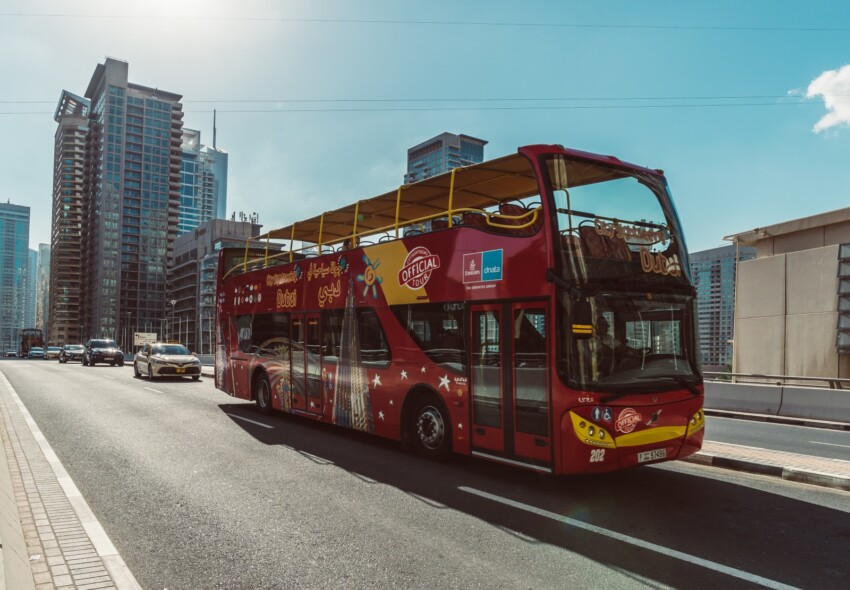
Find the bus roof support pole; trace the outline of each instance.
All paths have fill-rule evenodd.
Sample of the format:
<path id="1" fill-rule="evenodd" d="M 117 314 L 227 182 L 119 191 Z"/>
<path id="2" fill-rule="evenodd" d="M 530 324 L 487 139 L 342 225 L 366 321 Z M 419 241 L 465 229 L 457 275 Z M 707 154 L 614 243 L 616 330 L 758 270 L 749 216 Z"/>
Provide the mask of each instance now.
<path id="1" fill-rule="evenodd" d="M 321 256 L 323 247 L 322 244 L 323 225 L 324 221 L 324 213 L 323 213 L 320 218 L 319 236 L 318 245 L 318 255 Z"/>
<path id="2" fill-rule="evenodd" d="M 246 240 L 245 245 L 245 249 L 243 257 L 243 272 L 247 272 L 247 259 L 249 246 L 250 242 L 250 238 Z"/>
<path id="3" fill-rule="evenodd" d="M 398 239 L 399 235 L 399 219 L 400 205 L 401 195 L 404 185 L 399 187 L 397 194 L 396 207 L 394 224 L 395 230 L 395 238 Z"/>
<path id="4" fill-rule="evenodd" d="M 351 247 L 355 247 L 357 243 L 357 225 L 359 214 L 359 207 L 360 201 L 357 201 L 355 205 L 355 211 L 354 220 L 353 231 L 351 239 Z"/>
<path id="5" fill-rule="evenodd" d="M 451 171 L 450 185 L 450 189 L 448 203 L 448 226 L 449 228 L 453 227 L 453 201 L 455 182 L 455 178 L 458 168 L 453 168 Z"/>
<path id="6" fill-rule="evenodd" d="M 268 266 L 269 244 L 270 240 L 270 234 L 266 234 L 266 245 L 265 252 L 264 267 L 267 268 Z"/>
<path id="7" fill-rule="evenodd" d="M 291 229 L 290 244 L 289 262 L 293 262 L 294 242 L 294 237 L 296 224 L 294 222 Z"/>

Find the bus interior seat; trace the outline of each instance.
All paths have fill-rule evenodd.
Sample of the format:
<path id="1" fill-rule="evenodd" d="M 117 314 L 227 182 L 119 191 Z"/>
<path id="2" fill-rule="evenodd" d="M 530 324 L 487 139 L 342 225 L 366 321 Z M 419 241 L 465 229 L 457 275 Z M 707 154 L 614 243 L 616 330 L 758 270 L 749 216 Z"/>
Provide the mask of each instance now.
<path id="1" fill-rule="evenodd" d="M 480 213 L 469 211 L 467 211 L 462 214 L 461 223 L 465 226 L 479 228 L 487 228 L 487 222 L 485 216 Z"/>
<path id="2" fill-rule="evenodd" d="M 439 218 L 432 221 L 431 226 L 432 231 L 436 231 L 442 229 L 446 229 L 448 226 L 448 220 L 445 218 Z"/>
<path id="3" fill-rule="evenodd" d="M 624 240 L 599 234 L 593 226 L 587 225 L 579 228 L 579 232 L 581 240 L 581 249 L 587 256 L 597 258 L 631 261 L 631 253 Z"/>

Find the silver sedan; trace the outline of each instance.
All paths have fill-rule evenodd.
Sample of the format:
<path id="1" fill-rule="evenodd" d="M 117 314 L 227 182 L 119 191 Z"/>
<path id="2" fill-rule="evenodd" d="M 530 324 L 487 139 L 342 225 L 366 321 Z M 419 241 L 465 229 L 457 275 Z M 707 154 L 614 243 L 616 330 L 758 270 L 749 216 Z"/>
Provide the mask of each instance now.
<path id="1" fill-rule="evenodd" d="M 154 343 L 144 345 L 140 351 L 135 354 L 133 367 L 135 376 L 140 377 L 144 374 L 151 380 L 158 377 L 177 377 L 190 376 L 195 380 L 199 380 L 201 373 L 201 361 L 184 346 L 179 344 Z"/>

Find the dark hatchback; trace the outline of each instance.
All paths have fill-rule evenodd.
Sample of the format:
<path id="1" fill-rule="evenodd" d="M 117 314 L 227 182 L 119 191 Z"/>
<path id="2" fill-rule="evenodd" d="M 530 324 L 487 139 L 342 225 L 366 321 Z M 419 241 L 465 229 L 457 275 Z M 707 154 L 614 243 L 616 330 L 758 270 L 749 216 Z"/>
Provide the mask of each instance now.
<path id="1" fill-rule="evenodd" d="M 87 341 L 82 359 L 82 364 L 86 366 L 93 366 L 97 363 L 107 363 L 113 366 L 123 366 L 124 362 L 124 356 L 118 345 L 114 340 L 106 339 L 92 339 Z"/>

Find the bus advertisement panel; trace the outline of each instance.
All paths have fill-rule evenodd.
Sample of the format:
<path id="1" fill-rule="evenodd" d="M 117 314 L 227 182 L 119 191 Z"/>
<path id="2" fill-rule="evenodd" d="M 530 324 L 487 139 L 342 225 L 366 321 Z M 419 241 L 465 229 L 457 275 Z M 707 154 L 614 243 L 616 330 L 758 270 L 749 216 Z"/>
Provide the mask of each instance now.
<path id="1" fill-rule="evenodd" d="M 217 299 L 216 386 L 231 395 L 256 402 L 261 412 L 284 411 L 406 442 L 426 457 L 441 459 L 452 451 L 548 473 L 600 472 L 679 458 L 695 452 L 703 445 L 703 395 L 695 330 L 694 296 L 681 229 L 662 174 L 613 159 L 552 146 L 529 146 L 510 156 L 461 169 L 252 238 L 247 248 L 221 250 Z M 283 251 L 256 247 L 261 242 L 284 244 Z"/>

